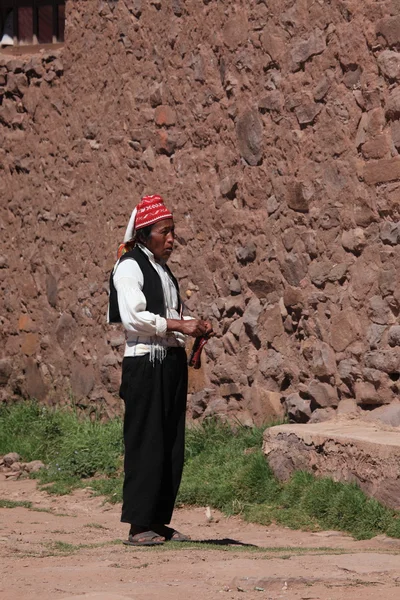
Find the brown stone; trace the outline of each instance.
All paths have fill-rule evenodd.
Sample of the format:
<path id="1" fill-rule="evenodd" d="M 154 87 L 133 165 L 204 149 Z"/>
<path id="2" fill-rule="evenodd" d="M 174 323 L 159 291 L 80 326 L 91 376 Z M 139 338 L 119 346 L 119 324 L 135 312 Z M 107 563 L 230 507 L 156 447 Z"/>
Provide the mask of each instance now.
<path id="1" fill-rule="evenodd" d="M 57 324 L 55 333 L 59 345 L 65 350 L 71 345 L 75 337 L 77 324 L 75 320 L 71 315 L 67 313 L 63 313 L 60 317 Z"/>
<path id="2" fill-rule="evenodd" d="M 294 63 L 300 65 L 306 62 L 310 58 L 315 55 L 320 54 L 326 49 L 326 44 L 324 32 L 318 29 L 315 29 L 309 38 L 297 43 L 293 48 L 291 52 L 291 58 Z"/>
<path id="3" fill-rule="evenodd" d="M 336 371 L 336 363 L 335 354 L 333 350 L 329 345 L 324 342 L 317 340 L 313 346 L 312 351 L 312 359 L 311 368 L 314 374 L 318 377 L 324 377 L 333 375 Z"/>
<path id="4" fill-rule="evenodd" d="M 170 127 L 176 123 L 176 113 L 170 106 L 160 105 L 155 110 L 155 114 L 154 118 L 156 125 L 161 126 L 165 126 Z"/>
<path id="5" fill-rule="evenodd" d="M 316 380 L 310 382 L 308 389 L 308 393 L 313 402 L 320 408 L 328 408 L 326 407 L 334 408 L 338 406 L 339 400 L 336 389 L 332 386 L 326 383 L 323 383 Z"/>
<path id="6" fill-rule="evenodd" d="M 257 110 L 251 109 L 246 111 L 239 117 L 236 128 L 237 132 L 238 143 L 240 154 L 250 166 L 256 166 L 260 163 L 262 156 L 263 125 Z"/>
<path id="7" fill-rule="evenodd" d="M 93 367 L 91 365 L 85 366 L 81 363 L 77 361 L 73 361 L 71 368 L 71 389 L 74 396 L 77 399 L 88 397 L 94 386 L 95 380 Z"/>
<path id="8" fill-rule="evenodd" d="M 383 159 L 378 161 L 372 161 L 365 164 L 363 172 L 364 179 L 367 184 L 372 185 L 394 181 L 400 178 L 400 158 Z"/>
<path id="9" fill-rule="evenodd" d="M 35 354 L 39 349 L 39 337 L 37 333 L 26 333 L 23 338 L 21 349 L 22 353 L 27 356 L 31 356 Z"/>
<path id="10" fill-rule="evenodd" d="M 283 420 L 285 416 L 284 406 L 281 400 L 281 394 L 276 392 L 270 391 L 260 386 L 254 385 L 251 389 L 251 394 L 250 407 L 252 412 L 255 425 L 259 426 Z"/>
<path id="11" fill-rule="evenodd" d="M 362 153 L 365 159 L 378 159 L 383 158 L 390 154 L 391 147 L 390 145 L 389 136 L 385 133 L 378 136 L 367 141 L 362 147 Z"/>
<path id="12" fill-rule="evenodd" d="M 331 321 L 331 332 L 330 341 L 333 348 L 336 352 L 342 352 L 353 342 L 354 342 L 358 335 L 360 330 L 360 324 L 357 315 L 352 311 L 343 311 L 333 317 Z"/>
<path id="13" fill-rule="evenodd" d="M 28 396 L 33 399 L 39 400 L 44 400 L 47 394 L 47 388 L 44 382 L 39 368 L 35 361 L 31 358 L 27 358 L 25 378 L 26 376 L 26 389 Z"/>
<path id="14" fill-rule="evenodd" d="M 396 86 L 391 92 L 388 99 L 386 103 L 386 117 L 391 120 L 396 120 L 400 118 L 400 89 Z"/>
<path id="15" fill-rule="evenodd" d="M 33 322 L 31 318 L 28 314 L 25 313 L 20 315 L 18 322 L 18 327 L 19 331 L 30 332 L 34 331 L 35 327 Z"/>
<path id="16" fill-rule="evenodd" d="M 393 16 L 391 17 L 386 17 L 378 22 L 376 28 L 376 32 L 384 37 L 390 47 L 400 43 L 400 16 Z"/>
<path id="17" fill-rule="evenodd" d="M 303 182 L 296 181 L 289 185 L 288 190 L 288 206 L 292 209 L 296 211 L 303 212 L 308 212 L 309 208 L 310 202 L 313 196 L 313 188 Z"/>
<path id="18" fill-rule="evenodd" d="M 230 50 L 235 50 L 239 46 L 243 44 L 247 41 L 248 33 L 248 22 L 246 17 L 242 14 L 237 14 L 229 19 L 226 23 L 223 29 L 222 33 L 224 42 Z"/>

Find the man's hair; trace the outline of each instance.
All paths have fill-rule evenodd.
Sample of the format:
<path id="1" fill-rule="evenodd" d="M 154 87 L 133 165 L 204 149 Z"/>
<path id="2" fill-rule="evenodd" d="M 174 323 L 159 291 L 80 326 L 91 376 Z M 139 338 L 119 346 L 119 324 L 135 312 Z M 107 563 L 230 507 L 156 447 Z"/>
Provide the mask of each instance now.
<path id="1" fill-rule="evenodd" d="M 136 231 L 135 240 L 136 243 L 141 243 L 145 244 L 148 240 L 150 238 L 152 227 L 154 225 L 149 225 Z"/>

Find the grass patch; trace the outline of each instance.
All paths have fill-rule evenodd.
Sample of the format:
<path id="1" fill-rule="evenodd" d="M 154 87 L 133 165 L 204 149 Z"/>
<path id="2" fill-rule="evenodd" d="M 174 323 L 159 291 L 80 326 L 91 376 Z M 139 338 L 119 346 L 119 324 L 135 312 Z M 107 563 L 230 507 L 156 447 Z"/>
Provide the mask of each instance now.
<path id="1" fill-rule="evenodd" d="M 16 508 L 21 507 L 31 509 L 32 507 L 32 503 L 27 501 L 15 501 L 3 499 L 0 499 L 0 509 L 3 508 Z"/>
<path id="2" fill-rule="evenodd" d="M 289 527 L 308 530 L 333 529 L 349 533 L 358 539 L 367 539 L 382 533 L 400 539 L 400 513 L 386 508 L 373 499 L 367 497 L 356 485 L 336 483 L 329 479 L 318 479 L 307 473 L 296 473 L 288 483 L 282 484 L 276 480 L 261 450 L 263 428 L 250 429 L 239 425 L 233 430 L 229 425 L 214 421 L 209 421 L 187 430 L 186 439 L 186 463 L 178 500 L 181 505 L 209 506 L 230 515 L 240 515 L 246 520 L 266 525 L 275 522 Z M 18 452 L 26 461 L 40 459 L 49 467 L 35 474 L 40 486 L 50 494 L 66 494 L 77 488 L 89 488 L 94 495 L 104 495 L 109 502 L 120 502 L 122 487 L 122 419 L 115 419 L 108 422 L 92 421 L 86 416 L 79 417 L 72 411 L 43 407 L 33 402 L 0 407 L 0 455 L 12 451 Z M 1 507 L 28 506 L 25 502 L 0 501 Z"/>

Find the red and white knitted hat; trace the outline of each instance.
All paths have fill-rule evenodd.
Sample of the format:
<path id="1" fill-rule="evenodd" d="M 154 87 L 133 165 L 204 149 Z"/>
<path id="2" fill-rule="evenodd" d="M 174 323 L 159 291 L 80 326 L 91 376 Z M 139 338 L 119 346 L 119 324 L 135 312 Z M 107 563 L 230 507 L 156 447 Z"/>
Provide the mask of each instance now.
<path id="1" fill-rule="evenodd" d="M 158 195 L 144 196 L 132 213 L 124 237 L 124 243 L 128 242 L 133 239 L 135 232 L 136 231 L 143 228 L 165 219 L 172 219 L 173 217 L 172 213 L 167 209 L 161 196 Z"/>

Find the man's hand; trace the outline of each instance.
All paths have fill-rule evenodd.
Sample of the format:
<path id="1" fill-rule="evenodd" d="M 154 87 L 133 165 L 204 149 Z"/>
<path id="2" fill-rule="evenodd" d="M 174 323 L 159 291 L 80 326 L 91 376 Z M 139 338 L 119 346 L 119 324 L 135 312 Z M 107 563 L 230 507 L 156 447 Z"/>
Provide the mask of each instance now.
<path id="1" fill-rule="evenodd" d="M 209 336 L 213 334 L 213 329 L 211 323 L 207 321 L 199 319 L 183 320 L 167 319 L 167 331 L 176 331 L 181 333 L 192 337 Z"/>

